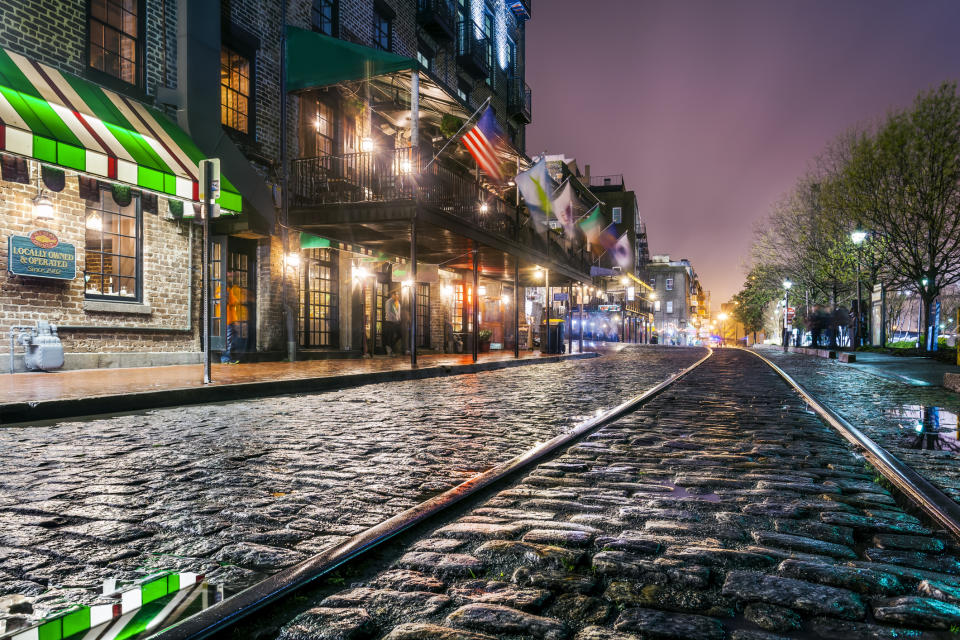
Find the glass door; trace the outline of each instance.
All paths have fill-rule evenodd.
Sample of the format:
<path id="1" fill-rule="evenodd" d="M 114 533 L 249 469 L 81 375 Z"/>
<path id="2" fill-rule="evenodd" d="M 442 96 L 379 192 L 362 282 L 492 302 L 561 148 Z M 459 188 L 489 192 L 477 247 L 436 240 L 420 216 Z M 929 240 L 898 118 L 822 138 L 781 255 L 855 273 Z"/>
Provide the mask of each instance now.
<path id="1" fill-rule="evenodd" d="M 303 250 L 304 259 L 300 295 L 299 339 L 301 347 L 339 347 L 337 280 L 337 260 L 334 250 L 326 248 L 316 248 Z"/>
<path id="2" fill-rule="evenodd" d="M 226 348 L 226 263 L 224 259 L 226 251 L 226 236 L 215 236 L 211 238 L 210 248 L 209 273 L 210 295 L 209 299 L 210 309 L 210 350 L 221 351 Z"/>

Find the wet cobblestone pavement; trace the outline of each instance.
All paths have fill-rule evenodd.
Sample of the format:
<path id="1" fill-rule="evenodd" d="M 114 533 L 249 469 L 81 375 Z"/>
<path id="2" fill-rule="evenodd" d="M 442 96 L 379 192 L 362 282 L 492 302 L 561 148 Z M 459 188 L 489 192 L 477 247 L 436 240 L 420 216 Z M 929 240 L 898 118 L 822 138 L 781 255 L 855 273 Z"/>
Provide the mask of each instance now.
<path id="1" fill-rule="evenodd" d="M 960 563 L 957 546 L 902 510 L 840 437 L 818 420 L 780 378 L 751 354 L 723 350 L 640 410 L 600 430 L 461 515 L 391 553 L 381 571 L 319 600 L 298 604 L 299 615 L 261 618 L 233 637 L 279 637 L 283 640 L 377 638 L 392 640 L 526 638 L 592 640 L 674 639 L 679 640 L 775 640 L 779 638 L 821 638 L 841 640 L 953 637 L 960 629 Z"/>
<path id="2" fill-rule="evenodd" d="M 0 619 L 8 619 L 8 629 L 72 603 L 92 603 L 104 578 L 134 579 L 161 568 L 204 573 L 210 581 L 237 589 L 325 549 L 562 431 L 597 409 L 608 408 L 649 387 L 704 356 L 704 349 L 630 347 L 600 358 L 530 366 L 473 375 L 373 385 L 338 392 L 156 410 L 140 414 L 0 430 L 0 596 L 17 593 L 28 598 L 0 600 Z"/>
<path id="3" fill-rule="evenodd" d="M 960 410 L 960 395 L 940 387 L 910 386 L 866 373 L 830 360 L 798 354 L 783 353 L 782 349 L 763 348 L 758 351 L 774 362 L 818 398 L 827 404 L 880 445 L 909 465 L 956 501 L 960 503 L 960 435 L 956 417 Z"/>

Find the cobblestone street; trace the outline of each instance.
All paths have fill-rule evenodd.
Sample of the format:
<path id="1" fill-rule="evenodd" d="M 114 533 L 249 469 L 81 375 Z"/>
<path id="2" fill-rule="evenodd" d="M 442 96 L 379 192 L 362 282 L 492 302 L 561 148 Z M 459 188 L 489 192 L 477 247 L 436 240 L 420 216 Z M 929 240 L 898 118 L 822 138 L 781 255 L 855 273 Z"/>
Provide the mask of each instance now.
<path id="1" fill-rule="evenodd" d="M 791 353 L 783 353 L 782 349 L 764 348 L 759 351 L 774 362 L 817 397 L 825 402 L 883 447 L 912 467 L 952 498 L 960 503 L 960 435 L 955 417 L 960 411 L 960 395 L 940 387 L 907 385 L 867 373 L 831 360 Z M 952 424 L 932 425 L 932 417 L 942 415 L 934 409 L 951 412 Z M 923 417 L 929 418 L 926 427 L 922 422 Z"/>
<path id="2" fill-rule="evenodd" d="M 320 551 L 561 432 L 598 409 L 610 407 L 646 389 L 705 355 L 702 349 L 632 347 L 596 359 L 533 366 L 448 378 L 372 385 L 340 392 L 148 411 L 140 414 L 0 430 L 0 594 L 30 595 L 32 615 L 42 615 L 68 602 L 84 603 L 94 599 L 104 578 L 132 579 L 159 568 L 205 573 L 210 581 L 235 590 Z"/>
<path id="3" fill-rule="evenodd" d="M 680 640 L 774 640 L 778 638 L 821 638 L 842 640 L 951 637 L 960 627 L 960 562 L 956 545 L 904 511 L 838 435 L 818 420 L 776 374 L 751 354 L 721 349 L 707 362 L 640 410 L 603 428 L 466 513 L 392 553 L 388 567 L 321 600 L 297 604 L 300 614 L 291 621 L 289 611 L 246 631 L 249 637 L 275 637 L 279 627 L 282 640 L 357 638 L 476 640 L 527 638 L 593 640 L 675 639 Z"/>

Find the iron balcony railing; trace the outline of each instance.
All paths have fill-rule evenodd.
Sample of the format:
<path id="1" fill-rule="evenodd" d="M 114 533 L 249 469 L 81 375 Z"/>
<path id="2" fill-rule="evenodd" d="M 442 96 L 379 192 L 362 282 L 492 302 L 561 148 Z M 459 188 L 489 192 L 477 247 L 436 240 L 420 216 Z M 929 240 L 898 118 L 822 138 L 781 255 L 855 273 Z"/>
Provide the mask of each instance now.
<path id="1" fill-rule="evenodd" d="M 589 254 L 581 236 L 572 238 L 538 228 L 523 209 L 493 194 L 482 186 L 468 172 L 451 169 L 433 161 L 426 169 L 415 149 L 407 148 L 295 159 L 291 163 L 291 200 L 294 207 L 307 207 L 338 204 L 408 201 L 427 205 L 469 222 L 484 230 L 518 242 L 548 255 L 562 257 L 567 263 L 585 271 L 589 270 Z"/>
<path id="2" fill-rule="evenodd" d="M 482 29 L 471 21 L 461 20 L 457 26 L 457 40 L 456 44 L 457 62 L 464 70 L 476 79 L 482 79 L 490 76 L 490 65 L 492 54 L 491 44 L 487 38 L 482 35 Z"/>
<path id="3" fill-rule="evenodd" d="M 532 93 L 530 88 L 524 83 L 514 79 L 510 84 L 508 96 L 508 115 L 518 119 L 528 124 L 532 122 Z"/>
<path id="4" fill-rule="evenodd" d="M 418 0 L 417 7 L 417 16 L 418 24 L 428 33 L 436 39 L 447 41 L 453 41 L 456 35 L 456 18 L 454 0 Z"/>

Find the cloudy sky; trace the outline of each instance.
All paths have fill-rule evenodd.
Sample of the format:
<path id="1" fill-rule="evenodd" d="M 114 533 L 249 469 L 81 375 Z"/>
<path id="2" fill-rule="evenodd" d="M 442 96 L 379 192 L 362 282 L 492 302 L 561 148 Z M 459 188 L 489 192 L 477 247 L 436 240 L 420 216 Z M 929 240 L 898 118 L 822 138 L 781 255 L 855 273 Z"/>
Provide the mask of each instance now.
<path id="1" fill-rule="evenodd" d="M 960 0 L 534 0 L 527 38 L 527 79 L 533 90 L 534 123 L 528 128 L 527 154 L 563 153 L 591 166 L 592 174 L 623 174 L 628 188 L 636 191 L 641 215 L 646 221 L 652 253 L 691 259 L 716 306 L 734 294 L 742 283 L 753 227 L 792 185 L 828 141 L 852 125 L 880 118 L 891 108 L 908 106 L 919 90 L 960 78 Z"/>

